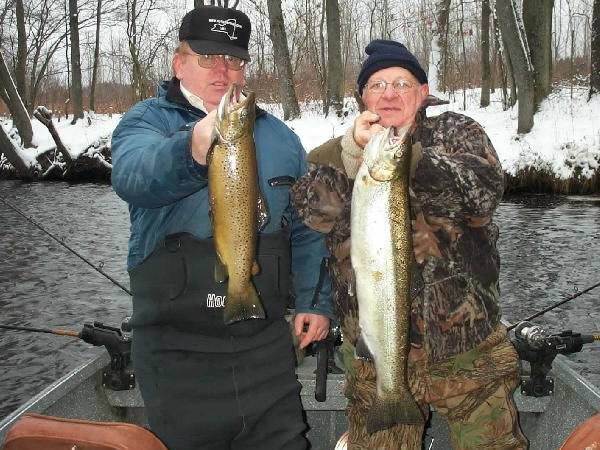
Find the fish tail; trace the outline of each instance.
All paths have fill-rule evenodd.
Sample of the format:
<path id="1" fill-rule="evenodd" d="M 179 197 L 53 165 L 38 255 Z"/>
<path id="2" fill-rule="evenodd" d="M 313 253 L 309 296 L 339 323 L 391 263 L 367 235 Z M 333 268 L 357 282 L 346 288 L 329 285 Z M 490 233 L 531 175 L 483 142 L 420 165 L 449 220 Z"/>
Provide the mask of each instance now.
<path id="1" fill-rule="evenodd" d="M 407 390 L 400 400 L 391 402 L 376 399 L 366 418 L 366 425 L 368 433 L 372 433 L 390 428 L 398 424 L 420 424 L 424 423 L 424 417 L 422 412 L 418 405 L 410 393 Z"/>
<path id="2" fill-rule="evenodd" d="M 248 319 L 263 319 L 267 317 L 254 285 L 249 281 L 240 292 L 232 293 L 228 292 L 224 312 L 224 320 L 225 324 L 229 324 Z"/>

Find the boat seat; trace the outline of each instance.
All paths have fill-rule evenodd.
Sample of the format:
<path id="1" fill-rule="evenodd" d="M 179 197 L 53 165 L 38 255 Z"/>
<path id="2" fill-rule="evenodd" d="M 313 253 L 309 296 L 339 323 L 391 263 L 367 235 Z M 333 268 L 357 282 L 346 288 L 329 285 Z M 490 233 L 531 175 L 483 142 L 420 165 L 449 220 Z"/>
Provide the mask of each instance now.
<path id="1" fill-rule="evenodd" d="M 143 427 L 133 424 L 118 422 L 102 422 L 79 420 L 29 413 L 22 416 L 8 431 L 2 450 L 63 450 L 67 449 L 88 450 L 119 450 L 125 448 L 132 450 L 168 450 L 161 440 L 148 430 Z"/>
<path id="2" fill-rule="evenodd" d="M 560 448 L 560 450 L 577 450 L 600 449 L 600 413 L 598 413 L 576 427 Z"/>

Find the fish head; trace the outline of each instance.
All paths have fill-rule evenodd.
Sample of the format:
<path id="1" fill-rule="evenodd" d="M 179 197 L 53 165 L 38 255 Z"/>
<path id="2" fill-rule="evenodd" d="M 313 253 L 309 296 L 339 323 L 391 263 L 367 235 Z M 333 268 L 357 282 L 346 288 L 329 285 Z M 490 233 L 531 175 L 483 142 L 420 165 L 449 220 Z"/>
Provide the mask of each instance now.
<path id="1" fill-rule="evenodd" d="M 256 100 L 255 93 L 251 91 L 242 91 L 240 87 L 235 84 L 232 84 L 221 100 L 218 107 L 215 129 L 219 139 L 222 141 L 231 141 L 246 133 L 252 134 L 256 111 Z"/>
<path id="2" fill-rule="evenodd" d="M 403 157 L 408 153 L 406 150 L 410 143 L 410 126 L 400 128 L 392 127 L 384 129 L 374 135 L 365 147 L 363 155 L 363 161 L 367 166 L 370 175 L 374 180 L 382 182 L 391 180 L 395 178 L 397 174 L 399 164 Z"/>

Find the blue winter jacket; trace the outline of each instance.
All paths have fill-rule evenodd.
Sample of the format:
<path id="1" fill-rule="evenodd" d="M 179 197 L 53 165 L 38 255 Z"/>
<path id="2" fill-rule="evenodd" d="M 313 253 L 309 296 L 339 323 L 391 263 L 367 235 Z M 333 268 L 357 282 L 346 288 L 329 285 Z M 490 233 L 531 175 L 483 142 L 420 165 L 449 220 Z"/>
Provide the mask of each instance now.
<path id="1" fill-rule="evenodd" d="M 203 112 L 191 106 L 180 92 L 178 80 L 161 83 L 157 97 L 139 102 L 126 113 L 114 131 L 112 138 L 112 185 L 117 194 L 129 204 L 131 227 L 128 262 L 129 271 L 140 264 L 168 234 L 187 232 L 201 239 L 213 236 L 208 211 L 208 190 L 207 167 L 197 163 L 191 156 L 191 138 L 193 125 L 205 116 Z M 318 283 L 322 258 L 328 255 L 322 235 L 306 227 L 291 208 L 288 187 L 270 187 L 268 180 L 282 176 L 301 177 L 306 171 L 305 152 L 297 136 L 284 123 L 258 108 L 254 133 L 258 166 L 260 188 L 267 202 L 270 220 L 263 232 L 270 233 L 280 231 L 282 222 L 291 223 L 292 272 L 296 298 L 296 312 L 318 313 L 332 318 L 331 285 L 328 273 L 321 286 L 319 295 L 315 297 L 315 289 Z M 315 305 L 312 299 L 318 299 Z"/>

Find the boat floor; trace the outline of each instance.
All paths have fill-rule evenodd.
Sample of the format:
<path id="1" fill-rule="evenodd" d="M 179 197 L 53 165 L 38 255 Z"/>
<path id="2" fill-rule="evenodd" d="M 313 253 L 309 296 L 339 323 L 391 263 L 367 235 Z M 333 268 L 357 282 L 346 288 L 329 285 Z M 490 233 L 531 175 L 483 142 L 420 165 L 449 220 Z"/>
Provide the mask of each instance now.
<path id="1" fill-rule="evenodd" d="M 113 391 L 102 387 L 102 372 L 109 362 L 108 353 L 102 352 L 96 357 L 59 380 L 0 422 L 0 443 L 11 425 L 25 412 L 35 412 L 64 417 L 103 421 L 123 421 L 145 424 L 143 403 L 139 390 Z M 564 358 L 560 356 L 555 360 L 553 372 L 555 387 L 554 395 L 544 398 L 523 397 L 518 390 L 514 395 L 519 410 L 521 426 L 529 440 L 531 450 L 544 450 L 557 449 L 575 426 L 600 411 L 600 391 L 568 367 Z M 325 402 L 317 402 L 314 398 L 316 358 L 307 357 L 297 371 L 298 378 L 302 385 L 301 397 L 310 429 L 307 434 L 313 450 L 328 450 L 333 448 L 338 438 L 348 428 L 345 413 L 346 400 L 343 394 L 344 375 L 329 374 L 327 382 L 327 398 Z M 451 448 L 446 423 L 433 410 L 430 425 L 427 429 L 423 447 L 428 450 L 447 450 Z"/>

